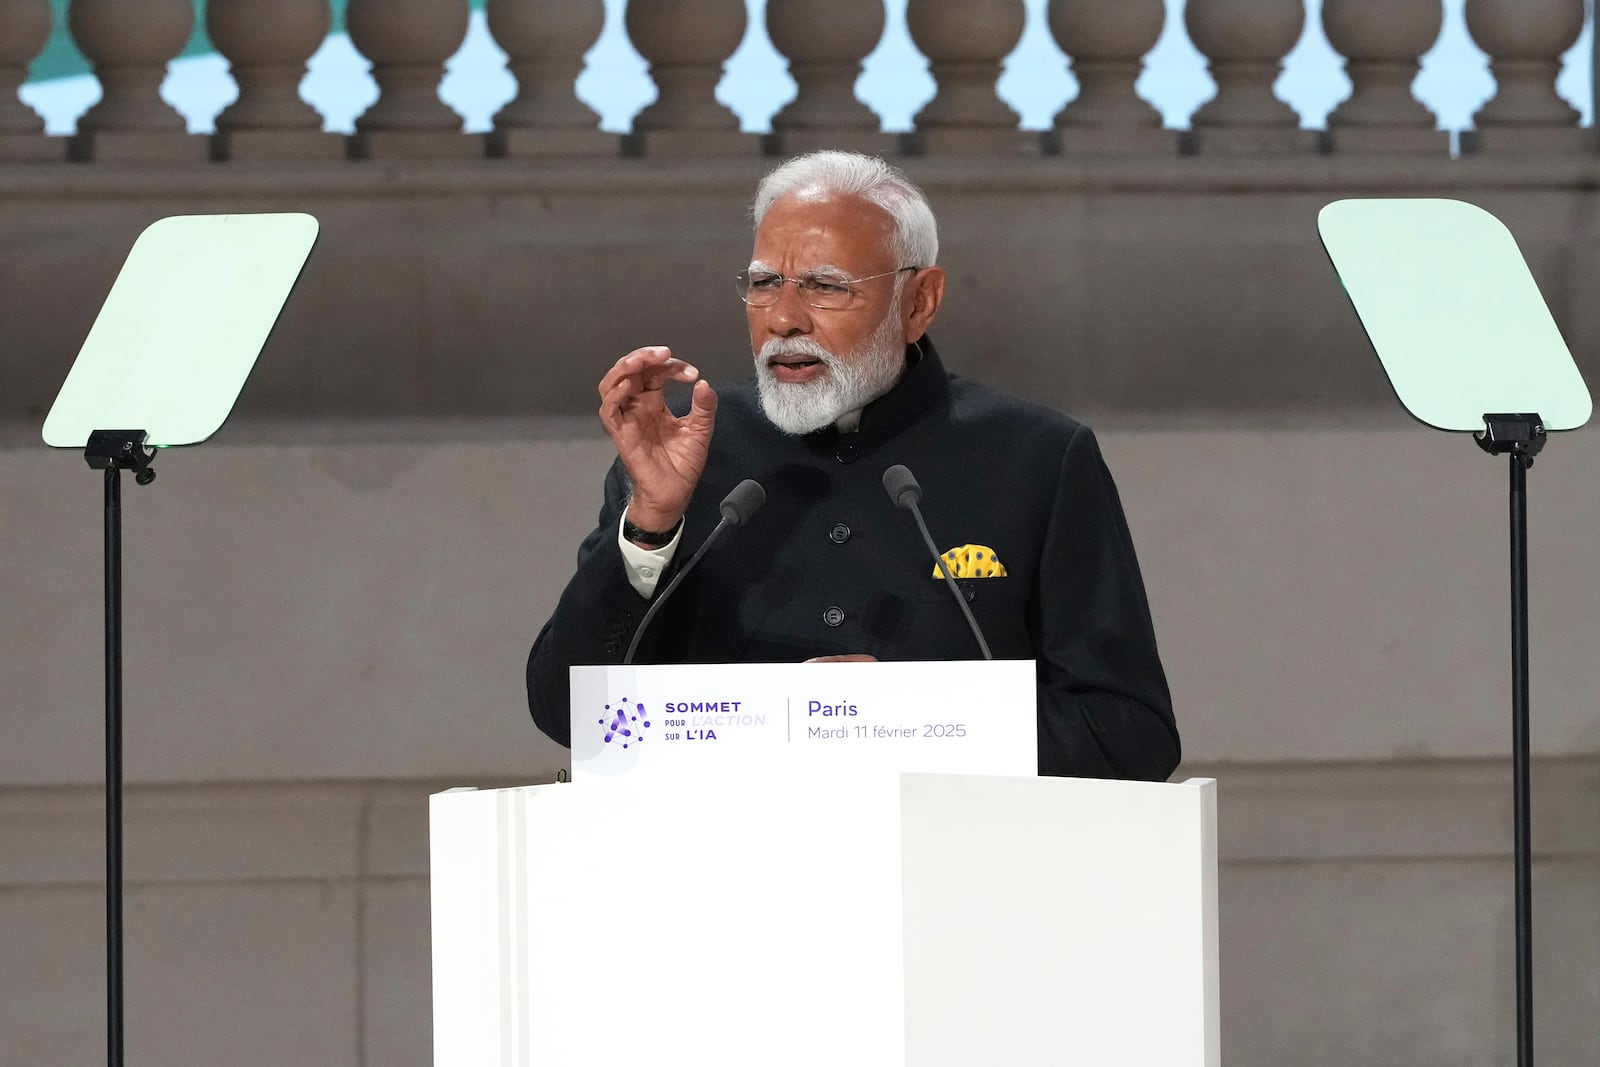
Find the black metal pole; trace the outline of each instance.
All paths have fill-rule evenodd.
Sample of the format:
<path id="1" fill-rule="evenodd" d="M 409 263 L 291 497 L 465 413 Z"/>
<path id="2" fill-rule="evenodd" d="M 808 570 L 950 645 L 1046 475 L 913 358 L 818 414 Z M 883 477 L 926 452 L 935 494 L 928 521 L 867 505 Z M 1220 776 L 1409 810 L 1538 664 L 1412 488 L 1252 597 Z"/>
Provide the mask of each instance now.
<path id="1" fill-rule="evenodd" d="M 1532 459 L 1519 446 L 1510 453 L 1510 527 L 1512 638 L 1515 912 L 1515 956 L 1517 1011 L 1517 1046 L 1519 1067 L 1533 1067 L 1533 1017 L 1532 918 L 1529 723 L 1529 649 L 1526 505 L 1526 473 Z"/>
<path id="2" fill-rule="evenodd" d="M 124 1060 L 123 1032 L 122 797 L 122 651 L 120 469 L 111 466 L 105 470 L 105 744 L 107 1005 L 107 1050 L 109 1067 L 122 1067 Z"/>

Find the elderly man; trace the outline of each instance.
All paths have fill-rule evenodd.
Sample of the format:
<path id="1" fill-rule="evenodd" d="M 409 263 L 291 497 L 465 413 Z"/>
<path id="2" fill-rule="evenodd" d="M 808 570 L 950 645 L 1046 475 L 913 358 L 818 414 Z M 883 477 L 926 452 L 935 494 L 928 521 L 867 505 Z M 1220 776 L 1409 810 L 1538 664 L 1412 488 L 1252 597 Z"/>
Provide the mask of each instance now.
<path id="1" fill-rule="evenodd" d="M 945 296 L 934 217 L 921 191 L 880 159 L 822 151 L 788 161 L 762 180 L 754 202 L 755 240 L 750 265 L 736 276 L 754 351 L 755 381 L 717 393 L 694 367 L 660 345 L 637 349 L 620 359 L 599 381 L 600 417 L 619 454 L 606 481 L 598 527 L 580 548 L 578 569 L 532 649 L 526 675 L 534 721 L 553 739 L 568 745 L 568 666 L 619 661 L 659 583 L 717 523 L 717 503 L 742 478 L 763 482 L 769 501 L 750 525 L 725 541 L 688 577 L 642 639 L 640 662 L 774 662 L 813 659 L 973 659 L 978 649 L 958 604 L 938 576 L 911 517 L 895 510 L 879 482 L 886 467 L 906 463 L 928 489 L 923 509 L 997 658 L 1036 658 L 1040 774 L 1165 780 L 1179 761 L 1179 743 L 1142 583 L 1117 493 L 1090 430 L 1065 416 L 947 374 L 927 334 Z M 688 408 L 678 416 L 662 400 L 667 382 L 693 383 Z"/>

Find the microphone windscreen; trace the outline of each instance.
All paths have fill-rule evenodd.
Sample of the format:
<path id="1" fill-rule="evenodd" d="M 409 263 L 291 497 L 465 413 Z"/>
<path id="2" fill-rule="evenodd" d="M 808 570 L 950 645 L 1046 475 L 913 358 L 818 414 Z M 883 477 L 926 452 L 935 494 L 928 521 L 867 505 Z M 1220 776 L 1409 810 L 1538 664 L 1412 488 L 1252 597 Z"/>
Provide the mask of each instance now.
<path id="1" fill-rule="evenodd" d="M 752 479 L 746 479 L 741 482 L 724 498 L 719 507 L 723 519 L 731 526 L 740 526 L 747 522 L 765 502 L 766 494 L 760 483 Z"/>
<path id="2" fill-rule="evenodd" d="M 887 468 L 882 477 L 882 483 L 891 500 L 897 508 L 905 509 L 920 502 L 921 496 L 920 487 L 915 478 L 906 466 L 898 464 Z"/>

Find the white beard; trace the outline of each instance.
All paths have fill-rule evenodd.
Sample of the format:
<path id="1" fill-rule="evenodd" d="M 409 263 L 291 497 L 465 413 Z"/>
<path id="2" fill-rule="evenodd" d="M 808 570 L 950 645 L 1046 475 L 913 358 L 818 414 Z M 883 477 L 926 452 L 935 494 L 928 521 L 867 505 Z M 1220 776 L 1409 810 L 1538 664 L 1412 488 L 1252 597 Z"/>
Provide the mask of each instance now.
<path id="1" fill-rule="evenodd" d="M 874 333 L 844 359 L 830 352 L 808 337 L 772 338 L 765 343 L 755 357 L 759 398 L 765 415 L 781 432 L 798 436 L 830 426 L 847 412 L 861 409 L 893 388 L 903 373 L 905 361 L 897 294 L 892 306 Z M 823 363 L 826 372 L 811 381 L 800 383 L 781 382 L 768 364 L 773 357 L 797 354 Z"/>

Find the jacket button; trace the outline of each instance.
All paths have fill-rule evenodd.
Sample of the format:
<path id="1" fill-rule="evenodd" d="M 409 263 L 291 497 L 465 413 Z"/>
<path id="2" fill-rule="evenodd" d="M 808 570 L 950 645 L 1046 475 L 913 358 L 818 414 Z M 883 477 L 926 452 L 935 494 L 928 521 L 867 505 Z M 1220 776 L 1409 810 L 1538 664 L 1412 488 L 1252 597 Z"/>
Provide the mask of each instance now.
<path id="1" fill-rule="evenodd" d="M 847 442 L 842 442 L 836 446 L 834 457 L 840 464 L 851 464 L 857 459 L 858 452 L 854 444 Z"/>
<path id="2" fill-rule="evenodd" d="M 829 537 L 834 543 L 842 545 L 850 539 L 852 531 L 845 523 L 838 523 L 832 527 L 829 533 Z"/>
<path id="3" fill-rule="evenodd" d="M 840 608 L 836 606 L 831 606 L 823 612 L 823 621 L 830 627 L 838 627 L 845 621 L 845 612 Z"/>

